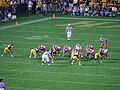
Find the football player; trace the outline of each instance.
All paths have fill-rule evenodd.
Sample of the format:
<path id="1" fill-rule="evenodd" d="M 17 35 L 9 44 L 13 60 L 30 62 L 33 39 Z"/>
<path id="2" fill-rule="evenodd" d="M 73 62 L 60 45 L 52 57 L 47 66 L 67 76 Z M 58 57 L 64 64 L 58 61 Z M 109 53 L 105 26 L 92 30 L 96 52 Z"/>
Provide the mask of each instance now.
<path id="1" fill-rule="evenodd" d="M 101 45 L 101 47 L 105 47 L 103 46 L 107 47 L 107 39 L 106 39 L 102 37 L 100 37 Z"/>
<path id="2" fill-rule="evenodd" d="M 0 56 L 3 57 L 8 51 L 10 53 L 11 57 L 15 57 L 13 55 L 12 49 L 13 47 L 13 43 L 9 44 L 4 48 L 4 51 L 2 55 Z"/>
<path id="3" fill-rule="evenodd" d="M 72 52 L 71 56 L 72 60 L 71 64 L 73 65 L 74 61 L 77 60 L 79 65 L 81 65 L 80 60 L 80 52 L 78 50 L 74 49 Z"/>
<path id="4" fill-rule="evenodd" d="M 68 52 L 70 57 L 72 49 L 70 46 L 68 46 L 64 45 L 63 50 L 63 58 L 66 54 L 66 52 Z"/>
<path id="5" fill-rule="evenodd" d="M 42 56 L 42 64 L 43 66 L 46 60 L 48 63 L 48 67 L 50 64 L 49 58 L 50 54 L 50 51 L 48 50 L 44 52 Z"/>
<path id="6" fill-rule="evenodd" d="M 75 48 L 76 50 L 80 52 L 80 56 L 83 57 L 82 52 L 82 48 L 80 44 L 76 43 Z"/>
<path id="7" fill-rule="evenodd" d="M 109 59 L 108 58 L 108 48 L 107 47 L 104 49 L 103 50 L 105 58 Z"/>
<path id="8" fill-rule="evenodd" d="M 57 59 L 60 55 L 61 47 L 57 45 L 53 45 L 52 48 L 51 48 L 54 54 L 55 56 L 56 54 Z"/>
<path id="9" fill-rule="evenodd" d="M 30 58 L 31 58 L 33 53 L 35 59 L 37 56 L 40 57 L 40 53 L 39 55 L 40 52 L 38 48 L 33 48 L 35 49 L 31 49 L 29 57 Z"/>
<path id="10" fill-rule="evenodd" d="M 92 45 L 88 44 L 86 47 L 86 53 L 88 58 L 91 59 L 93 56 L 94 58 L 95 51 L 94 53 L 94 49 Z"/>
<path id="11" fill-rule="evenodd" d="M 44 45 L 40 45 L 39 44 L 38 49 L 40 52 L 41 54 L 41 51 L 45 52 L 46 50 L 46 46 Z"/>
<path id="12" fill-rule="evenodd" d="M 94 62 L 96 62 L 96 59 L 97 61 L 100 57 L 100 62 L 102 63 L 103 56 L 104 52 L 102 46 L 99 50 L 99 52 L 95 53 L 95 58 Z"/>
<path id="13" fill-rule="evenodd" d="M 49 56 L 52 61 L 52 65 L 54 62 L 54 55 L 52 49 L 48 50 L 50 51 L 50 55 Z"/>

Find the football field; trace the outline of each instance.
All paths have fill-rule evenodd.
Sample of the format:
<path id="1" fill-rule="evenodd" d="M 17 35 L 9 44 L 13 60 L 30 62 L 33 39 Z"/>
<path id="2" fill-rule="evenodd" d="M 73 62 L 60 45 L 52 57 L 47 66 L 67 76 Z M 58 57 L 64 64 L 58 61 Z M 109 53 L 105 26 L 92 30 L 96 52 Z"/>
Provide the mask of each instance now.
<path id="1" fill-rule="evenodd" d="M 4 49 L 7 44 L 12 43 L 14 44 L 13 50 L 14 58 L 10 57 L 10 55 L 8 52 L 4 57 L 0 57 L 0 78 L 4 79 L 5 86 L 5 90 L 120 90 L 120 46 L 119 48 L 120 42 L 120 18 L 100 17 L 83 17 L 77 16 L 73 17 L 68 15 L 62 16 L 64 15 L 58 15 L 54 18 L 52 18 L 52 15 L 47 15 L 49 16 L 45 17 L 41 15 L 32 15 L 28 16 L 23 16 L 19 18 L 18 19 L 18 24 L 17 28 L 15 25 L 15 21 L 11 22 L 5 23 L 0 24 L 0 55 L 2 54 Z M 29 54 L 31 49 L 36 47 L 41 44 L 45 45 L 47 49 L 51 48 L 53 44 L 54 45 L 59 45 L 62 49 L 64 45 L 72 46 L 70 47 L 74 47 L 76 43 L 78 43 L 82 46 L 83 50 L 82 54 L 84 56 L 81 60 L 81 62 L 82 66 L 79 66 L 77 61 L 72 65 L 71 66 L 70 58 L 67 53 L 66 57 L 62 58 L 62 51 L 61 49 L 61 54 L 59 58 L 58 59 L 55 57 L 54 63 L 49 66 L 46 63 L 43 67 L 41 64 L 41 56 L 40 54 L 40 58 L 35 58 L 37 59 L 31 58 L 29 60 Z M 100 47 L 101 43 L 99 39 L 101 36 L 107 39 L 108 40 L 109 58 L 110 59 L 104 59 L 102 64 L 99 60 L 95 63 L 93 60 L 95 59 L 88 60 L 86 56 L 86 46 L 87 44 L 91 44 L 94 46 L 95 52 L 98 52 Z M 71 41 L 66 41 L 66 36 L 65 29 L 68 23 L 70 23 L 73 27 L 73 32 L 72 36 Z"/>

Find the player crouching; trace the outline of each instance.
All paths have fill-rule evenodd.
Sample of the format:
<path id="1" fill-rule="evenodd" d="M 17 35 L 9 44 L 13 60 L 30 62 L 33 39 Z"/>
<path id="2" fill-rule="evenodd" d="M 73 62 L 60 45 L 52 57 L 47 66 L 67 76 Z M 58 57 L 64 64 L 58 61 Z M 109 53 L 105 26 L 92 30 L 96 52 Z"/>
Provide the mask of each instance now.
<path id="1" fill-rule="evenodd" d="M 70 57 L 72 49 L 70 46 L 66 46 L 66 44 L 63 48 L 63 56 L 62 56 L 63 58 L 66 54 L 67 51 Z"/>
<path id="2" fill-rule="evenodd" d="M 61 47 L 57 45 L 53 45 L 51 49 L 52 50 L 54 55 L 56 55 L 57 60 L 60 56 Z"/>
<path id="3" fill-rule="evenodd" d="M 89 59 L 92 59 L 90 58 L 94 57 L 95 51 L 94 53 L 94 49 L 92 45 L 87 45 L 86 48 L 86 54 Z"/>
<path id="4" fill-rule="evenodd" d="M 40 56 L 39 51 L 39 49 L 37 48 L 33 48 L 35 49 L 31 49 L 29 57 L 30 58 L 31 58 L 33 53 L 34 57 L 35 59 L 38 55 L 38 58 Z"/>
<path id="5" fill-rule="evenodd" d="M 102 63 L 103 56 L 104 52 L 103 53 L 103 48 L 102 47 L 100 48 L 98 53 L 95 53 L 95 58 L 94 62 L 96 62 L 96 59 L 97 61 L 100 57 L 100 62 Z"/>
<path id="6" fill-rule="evenodd" d="M 46 46 L 44 45 L 39 45 L 38 48 L 41 54 L 42 50 L 44 53 L 46 50 Z"/>
<path id="7" fill-rule="evenodd" d="M 80 60 L 80 52 L 77 50 L 73 50 L 71 54 L 71 58 L 72 60 L 71 64 L 73 65 L 74 61 L 77 60 L 79 65 L 81 65 Z"/>
<path id="8" fill-rule="evenodd" d="M 4 51 L 2 55 L 0 56 L 3 57 L 8 51 L 10 53 L 11 57 L 14 57 L 13 54 L 12 50 L 13 46 L 12 42 L 11 44 L 7 45 L 4 49 Z"/>
<path id="9" fill-rule="evenodd" d="M 107 47 L 104 49 L 103 50 L 104 56 L 103 54 L 104 58 L 108 58 L 106 59 L 110 58 L 108 56 L 108 48 Z"/>

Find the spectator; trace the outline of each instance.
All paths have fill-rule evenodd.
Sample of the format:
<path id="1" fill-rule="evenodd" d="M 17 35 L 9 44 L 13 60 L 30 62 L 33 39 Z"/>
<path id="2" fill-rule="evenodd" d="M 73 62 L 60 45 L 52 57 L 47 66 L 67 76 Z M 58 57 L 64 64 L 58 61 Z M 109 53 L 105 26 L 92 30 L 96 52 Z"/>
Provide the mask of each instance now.
<path id="1" fill-rule="evenodd" d="M 84 9 L 82 3 L 78 9 L 77 15 L 83 15 L 84 13 Z"/>
<path id="2" fill-rule="evenodd" d="M 35 0 L 32 0 L 33 5 L 32 8 L 32 14 L 36 14 L 36 6 L 37 4 Z"/>
<path id="3" fill-rule="evenodd" d="M 45 1 L 44 1 L 42 6 L 43 10 L 43 15 L 46 16 L 47 16 L 47 5 Z"/>
<path id="4" fill-rule="evenodd" d="M 90 7 L 90 16 L 94 13 L 95 9 L 95 5 L 93 3 Z"/>
<path id="5" fill-rule="evenodd" d="M 90 7 L 86 6 L 84 12 L 84 16 L 89 16 L 89 8 Z"/>
<path id="6" fill-rule="evenodd" d="M 28 2 L 28 12 L 29 14 L 32 13 L 32 8 L 33 4 L 31 0 L 29 1 Z"/>
<path id="7" fill-rule="evenodd" d="M 114 5 L 112 8 L 112 10 L 110 14 L 111 17 L 116 16 L 117 16 L 117 9 Z"/>
<path id="8" fill-rule="evenodd" d="M 75 16 L 77 12 L 77 7 L 75 5 L 72 10 L 71 16 Z"/>
<path id="9" fill-rule="evenodd" d="M 108 12 L 107 6 L 103 6 L 101 12 L 100 10 L 101 16 L 107 16 L 107 12 Z"/>
<path id="10" fill-rule="evenodd" d="M 42 5 L 42 2 L 39 0 L 37 2 L 37 14 L 40 14 Z"/>
<path id="11" fill-rule="evenodd" d="M 60 4 L 58 0 L 57 0 L 53 2 L 55 4 L 53 6 L 55 11 L 58 11 L 56 12 L 60 11 Z"/>
<path id="12" fill-rule="evenodd" d="M 2 22 L 3 14 L 0 10 L 0 24 Z"/>
<path id="13" fill-rule="evenodd" d="M 100 10 L 98 6 L 96 7 L 94 13 L 90 16 L 99 16 L 100 14 Z"/>

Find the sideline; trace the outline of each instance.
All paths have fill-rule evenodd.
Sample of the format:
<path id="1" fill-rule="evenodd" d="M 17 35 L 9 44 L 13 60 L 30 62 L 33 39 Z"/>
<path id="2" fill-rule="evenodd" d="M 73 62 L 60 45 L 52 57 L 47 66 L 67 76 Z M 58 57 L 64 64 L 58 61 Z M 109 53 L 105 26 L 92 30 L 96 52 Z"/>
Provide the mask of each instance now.
<path id="1" fill-rule="evenodd" d="M 94 18 L 73 18 L 69 17 L 71 18 L 67 17 L 56 17 L 56 19 L 72 19 L 85 20 L 89 20 L 102 21 L 107 21 L 116 22 L 120 22 L 120 20 L 118 19 L 106 19 Z"/>
<path id="2" fill-rule="evenodd" d="M 50 17 L 48 18 L 46 18 L 35 20 L 22 23 L 19 23 L 19 26 L 25 25 L 38 22 L 43 21 L 49 20 L 54 18 Z M 16 25 L 8 25 L 10 26 L 5 26 L 0 28 L 1 29 L 6 29 L 16 27 Z"/>
<path id="3" fill-rule="evenodd" d="M 102 21 L 109 21 L 116 22 L 120 22 L 119 18 L 118 20 L 116 19 L 107 19 L 93 18 L 78 18 L 64 17 L 56 17 L 53 19 L 72 19 L 77 20 L 75 19 L 82 20 L 89 20 Z M 19 26 L 25 25 L 37 22 L 49 20 L 54 18 L 50 17 L 47 17 L 49 18 L 46 18 L 35 20 L 30 21 L 22 23 L 19 23 Z M 15 25 L 10 25 L 8 26 L 4 26 L 0 28 L 1 29 L 6 29 L 16 27 Z"/>

